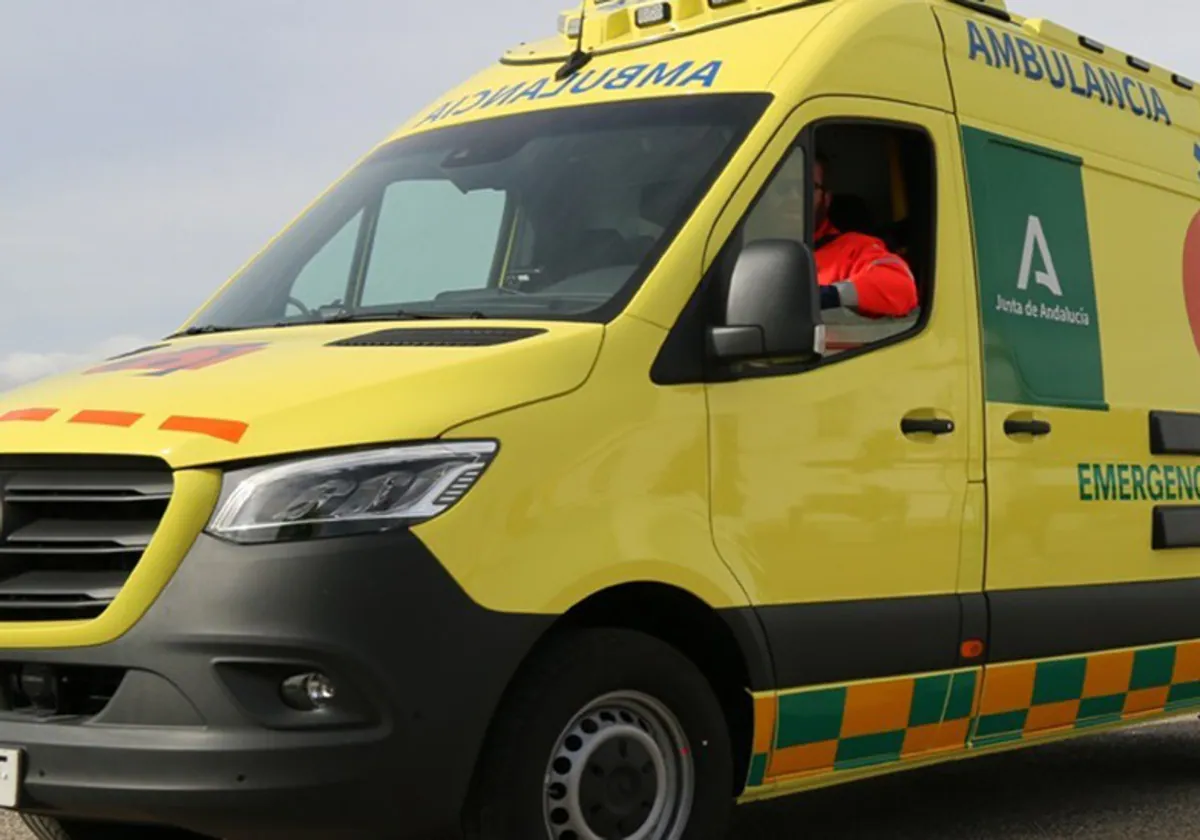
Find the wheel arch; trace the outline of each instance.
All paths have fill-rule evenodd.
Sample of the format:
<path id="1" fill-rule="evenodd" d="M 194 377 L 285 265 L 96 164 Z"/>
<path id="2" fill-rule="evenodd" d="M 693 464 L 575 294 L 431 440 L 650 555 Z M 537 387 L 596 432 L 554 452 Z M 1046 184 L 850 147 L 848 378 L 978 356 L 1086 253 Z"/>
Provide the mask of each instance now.
<path id="1" fill-rule="evenodd" d="M 505 707 L 508 696 L 523 675 L 525 662 L 536 656 L 542 647 L 566 631 L 583 628 L 613 627 L 643 632 L 675 647 L 696 664 L 711 685 L 728 721 L 734 753 L 733 796 L 742 794 L 749 773 L 754 737 L 754 702 L 751 693 L 774 689 L 774 670 L 766 636 L 756 613 L 751 607 L 715 608 L 694 594 L 680 587 L 657 582 L 626 582 L 595 592 L 558 617 L 530 650 L 512 676 L 498 704 L 497 711 Z M 484 740 L 484 750 L 490 740 L 494 719 Z M 480 752 L 473 776 L 478 775 Z M 476 786 L 474 777 L 471 784 L 472 796 Z"/>

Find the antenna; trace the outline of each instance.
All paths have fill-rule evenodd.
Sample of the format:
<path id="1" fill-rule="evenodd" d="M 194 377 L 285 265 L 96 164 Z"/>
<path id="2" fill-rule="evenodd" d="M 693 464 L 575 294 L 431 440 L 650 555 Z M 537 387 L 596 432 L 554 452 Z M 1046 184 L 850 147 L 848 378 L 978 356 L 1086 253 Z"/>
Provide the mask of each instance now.
<path id="1" fill-rule="evenodd" d="M 566 80 L 583 68 L 592 58 L 591 54 L 583 52 L 582 46 L 586 23 L 587 7 L 590 0 L 583 0 L 581 7 L 580 23 L 579 32 L 576 39 L 575 49 L 565 62 L 556 73 L 556 80 L 561 81 Z"/>

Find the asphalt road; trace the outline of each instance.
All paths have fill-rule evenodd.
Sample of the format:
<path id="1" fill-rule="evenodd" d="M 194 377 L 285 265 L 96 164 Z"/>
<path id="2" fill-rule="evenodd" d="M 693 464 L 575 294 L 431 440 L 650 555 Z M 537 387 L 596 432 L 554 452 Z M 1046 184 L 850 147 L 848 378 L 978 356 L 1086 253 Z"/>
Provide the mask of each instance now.
<path id="1" fill-rule="evenodd" d="M 1193 840 L 1200 835 L 1200 720 L 1190 719 L 1120 733 L 933 767 L 742 808 L 733 840 L 876 840 L 1045 840 L 1061 838 L 1087 838 L 1091 840 Z M 0 814 L 0 840 L 32 840 L 13 817 Z"/>

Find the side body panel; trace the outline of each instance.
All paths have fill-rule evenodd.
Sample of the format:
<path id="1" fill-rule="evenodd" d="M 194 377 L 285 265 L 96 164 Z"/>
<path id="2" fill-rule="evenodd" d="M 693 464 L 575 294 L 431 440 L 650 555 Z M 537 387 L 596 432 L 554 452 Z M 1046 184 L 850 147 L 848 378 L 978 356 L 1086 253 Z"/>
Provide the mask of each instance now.
<path id="1" fill-rule="evenodd" d="M 1200 359 L 1189 314 L 1200 190 L 1196 140 L 1200 133 L 1200 101 L 1161 71 L 1142 72 L 1114 55 L 1085 51 L 1071 33 L 1039 20 L 1004 23 L 947 6 L 939 9 L 962 131 L 977 261 L 984 362 L 988 505 L 986 584 L 992 634 L 972 746 L 1012 743 L 1173 711 L 1195 704 L 1200 616 L 1193 607 L 1200 584 L 1200 543 L 1194 539 L 1199 489 Z M 1179 446 L 1170 454 L 1154 444 L 1157 411 L 1185 413 L 1168 431 Z M 1163 523 L 1180 547 L 1163 546 Z"/>

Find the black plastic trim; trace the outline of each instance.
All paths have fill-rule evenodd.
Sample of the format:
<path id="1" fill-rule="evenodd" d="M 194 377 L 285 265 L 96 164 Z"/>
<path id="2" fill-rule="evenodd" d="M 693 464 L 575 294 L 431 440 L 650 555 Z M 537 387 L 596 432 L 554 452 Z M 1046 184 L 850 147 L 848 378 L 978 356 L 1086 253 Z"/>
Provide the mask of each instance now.
<path id="1" fill-rule="evenodd" d="M 1180 506 L 1163 505 L 1154 507 L 1153 514 L 1152 547 L 1155 551 L 1191 548 L 1200 548 L 1200 506 Z"/>
<path id="2" fill-rule="evenodd" d="M 1006 435 L 1012 435 L 1025 434 L 1033 436 L 1044 436 L 1049 434 L 1052 429 L 1051 424 L 1047 421 L 1033 419 L 1029 420 L 1005 419 L 1003 426 Z"/>
<path id="3" fill-rule="evenodd" d="M 326 346 L 335 347 L 474 347 L 493 346 L 510 343 L 544 334 L 548 331 L 543 328 L 511 328 L 503 327 L 481 328 L 439 328 L 401 327 L 380 330 L 360 335 L 328 342 Z"/>
<path id="4" fill-rule="evenodd" d="M 1149 434 L 1151 455 L 1200 455 L 1200 414 L 1185 413 L 1168 411 L 1151 411 L 1149 415 Z"/>
<path id="5" fill-rule="evenodd" d="M 778 687 L 773 660 L 765 630 L 759 616 L 753 608 L 717 609 L 718 614 L 729 628 L 740 650 L 746 669 L 749 682 L 748 689 L 754 692 L 768 691 Z"/>
<path id="6" fill-rule="evenodd" d="M 760 607 L 759 612 L 774 657 L 777 686 L 783 689 L 950 670 L 959 666 L 960 634 L 964 623 L 958 594 Z"/>
<path id="7" fill-rule="evenodd" d="M 989 662 L 1006 662 L 1074 655 L 1100 651 L 1200 639 L 1200 578 L 1178 580 L 998 591 L 988 593 L 991 629 Z"/>
<path id="8" fill-rule="evenodd" d="M 970 593 L 959 596 L 961 612 L 959 667 L 979 666 L 985 658 L 989 640 L 989 615 L 987 597 L 982 593 Z M 985 657 L 967 659 L 961 655 L 961 642 L 980 640 L 984 643 Z"/>
<path id="9" fill-rule="evenodd" d="M 739 238 L 736 230 L 699 282 L 666 338 L 651 366 L 650 377 L 656 385 L 672 385 L 704 383 L 708 377 L 707 369 L 708 325 L 713 322 L 714 314 L 712 310 L 714 298 L 713 287 L 721 288 L 728 280 L 732 267 L 729 256 Z"/>
<path id="10" fill-rule="evenodd" d="M 80 725 L 86 721 L 32 721 L 25 715 L 0 713 L 6 740 L 21 746 L 34 773 L 24 781 L 22 809 L 89 820 L 146 820 L 230 840 L 312 840 L 333 836 L 354 840 L 385 836 L 414 840 L 455 836 L 477 756 L 507 684 L 555 616 L 494 612 L 473 601 L 415 535 L 403 531 L 387 534 L 266 546 L 233 546 L 202 534 L 148 612 L 127 633 L 111 643 L 84 648 L 0 650 L 0 663 L 119 669 L 140 677 L 122 686 L 105 707 L 102 718 L 119 726 Z M 290 672 L 324 672 L 340 687 L 330 713 L 292 710 L 279 698 L 278 685 Z"/>
<path id="11" fill-rule="evenodd" d="M 906 417 L 901 420 L 900 427 L 902 433 L 906 435 L 927 433 L 937 436 L 952 434 L 955 429 L 954 421 L 943 418 L 920 418 Z"/>

